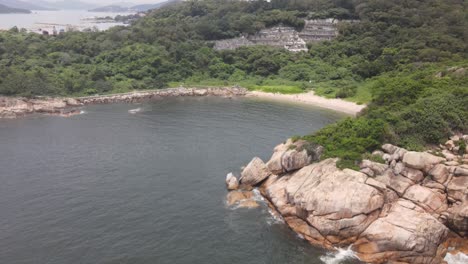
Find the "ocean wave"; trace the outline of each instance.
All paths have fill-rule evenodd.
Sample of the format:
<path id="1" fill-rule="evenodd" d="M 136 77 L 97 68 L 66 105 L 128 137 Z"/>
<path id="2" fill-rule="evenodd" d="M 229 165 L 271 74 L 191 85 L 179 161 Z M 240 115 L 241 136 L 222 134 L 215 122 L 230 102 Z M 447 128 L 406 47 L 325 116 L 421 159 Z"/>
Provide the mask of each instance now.
<path id="1" fill-rule="evenodd" d="M 339 264 L 343 263 L 348 260 L 357 260 L 359 259 L 356 255 L 354 251 L 351 250 L 351 246 L 349 246 L 349 247 L 345 249 L 341 248 L 337 248 L 336 251 L 332 252 L 328 252 L 325 256 L 321 256 L 320 259 L 323 263 L 328 264 Z"/>

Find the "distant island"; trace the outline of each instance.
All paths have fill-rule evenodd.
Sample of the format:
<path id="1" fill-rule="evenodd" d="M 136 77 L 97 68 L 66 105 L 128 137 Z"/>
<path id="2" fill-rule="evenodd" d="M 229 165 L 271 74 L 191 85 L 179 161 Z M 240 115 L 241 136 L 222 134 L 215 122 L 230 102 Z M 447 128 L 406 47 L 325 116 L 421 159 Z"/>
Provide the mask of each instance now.
<path id="1" fill-rule="evenodd" d="M 16 8 L 9 7 L 4 5 L 0 4 L 0 14 L 7 14 L 18 13 L 22 13 L 26 14 L 31 13 L 31 11 L 26 9 Z"/>
<path id="2" fill-rule="evenodd" d="M 39 0 L 35 1 L 29 0 L 30 1 L 9 0 L 0 0 L 0 5 L 5 6 L 9 8 L 27 10 L 29 14 L 30 13 L 32 12 L 29 10 L 57 10 L 47 5 L 42 6 L 44 5 L 41 4 L 48 4 L 48 2 L 43 1 Z M 11 13 L 26 13 L 24 12 L 8 12 Z M 3 6 L 1 9 L 3 10 Z"/>
<path id="3" fill-rule="evenodd" d="M 107 6 L 99 7 L 94 9 L 88 10 L 91 12 L 113 12 L 117 13 L 118 12 L 128 12 L 129 10 L 129 8 L 124 7 L 117 5 L 109 5 Z"/>

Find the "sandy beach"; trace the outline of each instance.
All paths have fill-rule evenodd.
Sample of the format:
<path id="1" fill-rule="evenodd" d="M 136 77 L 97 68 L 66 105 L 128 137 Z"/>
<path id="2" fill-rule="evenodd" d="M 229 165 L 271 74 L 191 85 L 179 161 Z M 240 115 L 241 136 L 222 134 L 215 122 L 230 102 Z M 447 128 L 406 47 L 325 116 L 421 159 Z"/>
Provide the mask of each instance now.
<path id="1" fill-rule="evenodd" d="M 308 104 L 341 112 L 352 115 L 355 115 L 361 111 L 367 105 L 358 105 L 358 104 L 340 99 L 330 99 L 315 95 L 313 91 L 307 93 L 295 94 L 288 94 L 270 93 L 258 91 L 252 91 L 248 92 L 246 96 L 251 97 L 255 97 L 276 100 L 281 101 L 285 101 Z"/>

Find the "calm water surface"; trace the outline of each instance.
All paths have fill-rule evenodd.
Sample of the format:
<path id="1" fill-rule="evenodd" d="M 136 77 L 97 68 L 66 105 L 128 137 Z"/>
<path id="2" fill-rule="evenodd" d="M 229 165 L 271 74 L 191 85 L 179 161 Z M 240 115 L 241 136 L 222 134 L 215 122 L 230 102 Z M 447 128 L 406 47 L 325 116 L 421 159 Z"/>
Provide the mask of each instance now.
<path id="1" fill-rule="evenodd" d="M 57 11 L 34 11 L 30 14 L 0 14 L 0 29 L 9 29 L 15 26 L 19 28 L 25 28 L 31 30 L 37 30 L 40 28 L 47 29 L 53 27 L 51 26 L 43 25 L 43 23 L 51 24 L 58 24 L 56 29 L 64 29 L 67 27 L 59 25 L 70 25 L 78 27 L 80 29 L 96 27 L 101 30 L 105 30 L 113 26 L 120 25 L 124 25 L 121 23 L 93 23 L 89 20 L 98 17 L 108 17 L 106 16 L 114 17 L 118 15 L 127 15 L 131 13 L 117 13 L 95 12 L 89 12 L 85 10 L 61 10 Z"/>
<path id="2" fill-rule="evenodd" d="M 0 263 L 202 263 L 323 263 L 319 258 L 326 253 L 307 244 L 285 226 L 272 218 L 264 205 L 258 209 L 234 209 L 225 206 L 225 175 L 232 170 L 236 172 L 254 156 L 269 159 L 273 147 L 290 135 L 309 133 L 344 116 L 330 111 L 301 106 L 257 101 L 253 99 L 187 98 L 166 100 L 137 105 L 123 104 L 88 106 L 85 114 L 69 118 L 39 116 L 15 120 L 0 120 Z M 141 113 L 129 114 L 128 109 L 142 108 Z"/>

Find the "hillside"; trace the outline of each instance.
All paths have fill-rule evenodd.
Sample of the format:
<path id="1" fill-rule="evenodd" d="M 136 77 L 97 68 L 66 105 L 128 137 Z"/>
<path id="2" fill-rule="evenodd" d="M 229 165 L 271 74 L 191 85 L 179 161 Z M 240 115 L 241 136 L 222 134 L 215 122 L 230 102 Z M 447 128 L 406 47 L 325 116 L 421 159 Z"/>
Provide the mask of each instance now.
<path id="1" fill-rule="evenodd" d="M 31 13 L 31 11 L 29 10 L 17 8 L 13 8 L 0 4 L 0 14 L 20 13 Z"/>
<path id="2" fill-rule="evenodd" d="M 417 0 L 293 1 L 234 1 L 207 0 L 203 1 L 186 1 L 155 10 L 129 27 L 118 27 L 105 32 L 82 33 L 73 31 L 53 39 L 11 31 L 0 35 L 0 80 L 0 95 L 77 95 L 129 91 L 135 89 L 150 89 L 181 85 L 239 85 L 252 89 L 293 93 L 311 90 L 326 97 L 337 97 L 370 105 L 357 119 L 347 119 L 305 138 L 326 146 L 325 156 L 342 157 L 342 166 L 353 167 L 363 153 L 371 151 L 387 141 L 410 149 L 418 149 L 427 144 L 437 144 L 454 132 L 468 131 L 468 69 L 466 31 L 468 27 L 465 1 L 459 0 L 444 1 L 440 0 L 421 1 Z M 214 40 L 237 37 L 281 24 L 300 29 L 305 25 L 305 19 L 330 18 L 360 21 L 340 24 L 338 37 L 332 40 L 308 44 L 308 51 L 293 53 L 280 48 L 257 46 L 243 47 L 235 50 L 217 51 L 212 48 Z"/>

